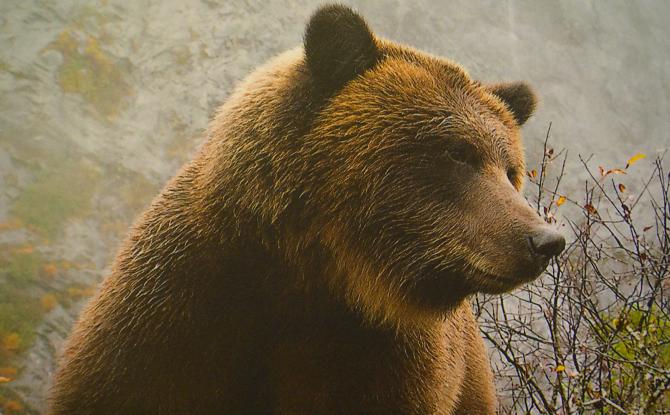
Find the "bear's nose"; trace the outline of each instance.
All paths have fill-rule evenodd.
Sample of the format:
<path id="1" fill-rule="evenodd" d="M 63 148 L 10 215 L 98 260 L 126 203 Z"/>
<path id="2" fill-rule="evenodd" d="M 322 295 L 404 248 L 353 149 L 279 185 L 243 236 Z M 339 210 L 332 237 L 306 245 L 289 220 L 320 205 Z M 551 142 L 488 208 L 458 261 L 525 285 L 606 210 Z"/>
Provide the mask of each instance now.
<path id="1" fill-rule="evenodd" d="M 542 229 L 529 238 L 532 251 L 535 255 L 547 257 L 547 258 L 559 255 L 565 248 L 566 243 L 564 237 L 559 233 L 550 229 Z"/>

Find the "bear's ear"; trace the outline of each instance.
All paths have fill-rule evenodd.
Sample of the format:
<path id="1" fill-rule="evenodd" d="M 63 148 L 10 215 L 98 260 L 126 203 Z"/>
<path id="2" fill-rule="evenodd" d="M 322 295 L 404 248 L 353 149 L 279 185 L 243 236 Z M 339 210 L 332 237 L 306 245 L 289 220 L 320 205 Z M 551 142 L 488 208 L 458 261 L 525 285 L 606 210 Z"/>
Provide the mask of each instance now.
<path id="1" fill-rule="evenodd" d="M 503 101 L 511 112 L 519 125 L 523 125 L 534 112 L 537 102 L 536 95 L 530 86 L 522 82 L 512 82 L 510 83 L 501 83 L 488 86 L 489 90 Z"/>
<path id="2" fill-rule="evenodd" d="M 304 46 L 306 61 L 308 67 L 320 87 L 333 91 L 339 89 L 346 83 L 375 65 L 379 58 L 379 54 L 374 37 L 363 18 L 346 6 L 338 5 L 328 5 L 320 8 L 313 14 L 306 28 L 304 39 Z"/>

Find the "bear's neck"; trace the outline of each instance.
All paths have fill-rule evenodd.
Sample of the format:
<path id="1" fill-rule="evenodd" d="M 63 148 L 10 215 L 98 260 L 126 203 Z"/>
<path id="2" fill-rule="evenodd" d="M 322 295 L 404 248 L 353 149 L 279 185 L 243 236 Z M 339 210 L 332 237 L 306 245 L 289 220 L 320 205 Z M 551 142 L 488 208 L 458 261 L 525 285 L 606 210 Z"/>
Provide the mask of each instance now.
<path id="1" fill-rule="evenodd" d="M 324 327 L 363 327 L 378 326 L 383 331 L 397 329 L 397 324 L 378 324 L 333 291 L 331 273 L 335 272 L 334 260 L 323 246 L 304 237 L 304 229 L 296 229 L 298 217 L 289 222 L 294 226 L 285 226 L 284 218 L 275 218 L 261 213 L 248 204 L 248 189 L 240 189 L 245 184 L 231 182 L 235 175 L 227 173 L 223 164 L 215 176 L 211 170 L 211 160 L 203 160 L 202 154 L 186 166 L 167 186 L 134 228 L 115 269 L 115 275 L 134 287 L 131 291 L 138 297 L 171 305 L 173 315 L 188 316 L 189 324 L 198 325 L 198 314 L 208 324 L 216 325 L 236 320 L 245 322 L 245 326 L 234 329 L 262 336 L 269 327 L 283 325 L 285 330 Z M 431 319 L 408 323 L 418 326 L 438 324 L 441 318 L 436 316 Z M 153 295 L 167 295 L 175 298 L 151 300 Z M 295 328 L 286 328 L 286 321 L 291 321 Z"/>

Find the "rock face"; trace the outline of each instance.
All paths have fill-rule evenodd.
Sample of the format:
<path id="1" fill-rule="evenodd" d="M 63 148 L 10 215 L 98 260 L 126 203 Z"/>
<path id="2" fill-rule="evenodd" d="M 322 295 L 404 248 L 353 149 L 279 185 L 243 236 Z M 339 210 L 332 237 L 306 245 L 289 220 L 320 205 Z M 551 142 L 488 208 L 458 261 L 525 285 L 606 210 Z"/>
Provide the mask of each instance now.
<path id="1" fill-rule="evenodd" d="M 319 2 L 300 0 L 290 2 L 232 1 L 185 2 L 148 0 L 135 2 L 102 1 L 84 6 L 77 1 L 4 1 L 0 6 L 0 154 L 0 375 L 14 380 L 0 385 L 0 407 L 42 410 L 57 351 L 82 303 L 105 273 L 105 269 L 129 223 L 202 141 L 201 133 L 216 106 L 225 100 L 234 83 L 271 56 L 300 43 L 304 23 Z M 484 5 L 463 0 L 455 2 L 421 1 L 409 3 L 398 1 L 347 2 L 366 15 L 379 34 L 458 61 L 481 80 L 526 79 L 537 88 L 543 102 L 525 130 L 529 164 L 536 160 L 550 120 L 556 148 L 568 148 L 573 155 L 595 153 L 597 162 L 616 167 L 636 152 L 651 154 L 667 145 L 670 126 L 670 38 L 666 23 L 670 13 L 670 4 L 662 1 L 635 3 L 622 1 L 601 3 L 501 2 Z M 580 185 L 576 156 L 568 167 L 567 189 Z"/>

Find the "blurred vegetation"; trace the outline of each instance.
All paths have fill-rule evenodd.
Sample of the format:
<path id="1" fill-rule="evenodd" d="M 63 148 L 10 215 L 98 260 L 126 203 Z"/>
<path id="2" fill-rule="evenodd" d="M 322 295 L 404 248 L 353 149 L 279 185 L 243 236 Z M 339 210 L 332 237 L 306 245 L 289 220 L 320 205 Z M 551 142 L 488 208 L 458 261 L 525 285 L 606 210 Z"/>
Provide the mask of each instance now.
<path id="1" fill-rule="evenodd" d="M 18 367 L 20 354 L 26 351 L 35 338 L 35 327 L 40 323 L 42 316 L 42 308 L 38 299 L 33 292 L 33 287 L 38 277 L 42 261 L 40 255 L 27 245 L 4 255 L 0 259 L 0 283 L 2 287 L 0 291 L 0 405 L 8 414 L 21 413 L 25 408 L 14 392 L 1 386 L 8 383 L 17 377 L 20 371 Z"/>
<path id="2" fill-rule="evenodd" d="M 38 173 L 34 181 L 24 189 L 12 207 L 12 213 L 24 223 L 49 238 L 55 237 L 58 231 L 62 229 L 64 222 L 71 218 L 84 216 L 89 210 L 92 196 L 101 177 L 101 172 L 90 164 L 82 163 L 76 164 L 65 163 L 53 169 L 44 169 Z"/>
<path id="3" fill-rule="evenodd" d="M 54 249 L 65 236 L 65 231 L 70 223 L 87 221 L 102 234 L 116 241 L 124 235 L 132 218 L 143 209 L 159 187 L 156 182 L 116 164 L 106 164 L 94 158 L 70 153 L 64 145 L 53 150 L 34 141 L 16 139 L 2 141 L 4 149 L 23 164 L 31 175 L 21 177 L 16 173 L 5 174 L 4 178 L 10 192 L 8 219 L 0 224 L 0 233 L 14 236 L 0 243 L 0 414 L 15 415 L 37 413 L 21 398 L 20 387 L 15 387 L 15 381 L 21 377 L 26 363 L 25 357 L 37 338 L 38 328 L 44 321 L 47 313 L 62 312 L 95 293 L 95 287 L 82 282 L 81 273 L 100 272 L 97 266 L 82 258 L 72 261 L 59 258 L 58 249 Z M 103 199 L 112 204 L 113 209 L 96 209 Z"/>
<path id="4" fill-rule="evenodd" d="M 58 76 L 59 84 L 64 92 L 75 93 L 80 95 L 96 109 L 99 115 L 109 119 L 118 115 L 124 107 L 124 98 L 133 93 L 132 88 L 125 79 L 126 72 L 121 65 L 104 52 L 96 38 L 87 34 L 83 40 L 79 40 L 73 30 L 65 30 L 60 35 L 49 47 L 58 51 L 63 55 L 63 64 L 59 69 Z"/>
<path id="5" fill-rule="evenodd" d="M 125 141 L 126 151 L 145 149 L 146 140 L 164 140 L 155 146 L 161 155 L 146 165 L 116 159 L 108 153 L 99 154 L 101 139 L 112 139 L 121 125 L 138 126 L 127 108 L 134 103 L 136 85 L 144 81 L 137 73 L 132 61 L 146 45 L 144 34 L 127 39 L 127 17 L 103 3 L 73 5 L 56 20 L 42 20 L 48 15 L 54 16 L 57 7 L 16 6 L 15 10 L 30 9 L 24 20 L 17 24 L 22 34 L 7 33 L 8 51 L 15 47 L 31 56 L 4 56 L 0 62 L 0 77 L 15 84 L 11 90 L 22 106 L 10 109 L 0 135 L 0 325 L 0 415 L 37 413 L 31 405 L 41 408 L 48 372 L 53 364 L 53 349 L 66 333 L 83 299 L 92 295 L 106 265 L 135 216 L 144 209 L 171 171 L 188 159 L 201 135 L 194 125 L 192 115 L 201 113 L 201 107 L 184 114 L 174 111 L 165 115 L 155 137 L 138 136 Z M 187 42 L 171 46 L 164 50 L 169 71 L 188 76 L 198 63 L 197 47 Z M 36 29 L 28 47 L 20 44 L 24 27 Z M 77 125 L 62 125 L 64 119 Z"/>
<path id="6" fill-rule="evenodd" d="M 65 271 L 81 267 L 66 261 L 50 261 L 30 244 L 4 250 L 0 256 L 0 405 L 7 414 L 32 413 L 29 407 L 24 404 L 15 392 L 5 387 L 21 374 L 21 357 L 32 345 L 36 336 L 36 328 L 43 320 L 44 314 L 50 312 L 58 305 L 69 307 L 75 301 L 93 294 L 94 289 L 80 284 L 67 284 L 59 291 L 50 290 L 48 282 L 55 279 Z"/>
<path id="7" fill-rule="evenodd" d="M 31 250 L 12 254 L 7 261 L 0 262 L 0 275 L 3 280 L 3 288 L 0 292 L 0 365 L 18 353 L 22 352 L 32 341 L 34 334 L 33 327 L 38 324 L 41 316 L 39 301 L 31 296 L 27 289 L 35 283 L 41 263 L 40 255 Z"/>

